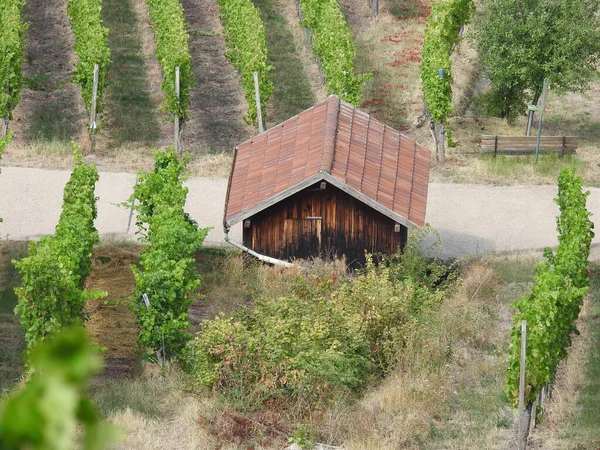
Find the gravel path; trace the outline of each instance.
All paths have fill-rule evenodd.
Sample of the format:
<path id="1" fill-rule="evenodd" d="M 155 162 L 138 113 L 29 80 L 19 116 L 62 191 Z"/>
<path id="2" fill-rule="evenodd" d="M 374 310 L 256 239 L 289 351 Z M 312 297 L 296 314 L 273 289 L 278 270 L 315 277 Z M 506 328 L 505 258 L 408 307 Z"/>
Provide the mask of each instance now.
<path id="1" fill-rule="evenodd" d="M 459 257 L 466 254 L 480 255 L 488 251 L 503 252 L 536 249 L 557 245 L 555 219 L 559 209 L 552 200 L 556 195 L 556 186 L 512 186 L 508 187 L 431 183 L 429 189 L 428 207 L 426 220 L 441 234 L 444 257 Z M 0 225 L 0 238 L 15 240 L 36 239 L 43 235 L 52 234 L 60 214 L 62 190 L 71 172 L 24 168 L 4 167 L 0 176 L 0 216 L 5 220 Z M 134 219 L 128 233 L 129 210 L 118 205 L 128 199 L 135 181 L 135 175 L 123 173 L 101 173 L 96 192 L 99 197 L 97 227 L 101 235 L 113 235 L 134 239 Z M 219 178 L 193 178 L 188 181 L 189 192 L 186 210 L 200 225 L 213 227 L 206 240 L 209 245 L 224 244 L 222 234 L 222 220 L 227 180 Z M 588 200 L 588 208 L 595 214 L 592 218 L 600 216 L 600 188 L 590 188 L 591 194 Z M 593 258 L 597 259 L 600 254 L 600 231 L 593 242 Z M 237 225 L 229 235 L 241 241 L 241 228 Z"/>

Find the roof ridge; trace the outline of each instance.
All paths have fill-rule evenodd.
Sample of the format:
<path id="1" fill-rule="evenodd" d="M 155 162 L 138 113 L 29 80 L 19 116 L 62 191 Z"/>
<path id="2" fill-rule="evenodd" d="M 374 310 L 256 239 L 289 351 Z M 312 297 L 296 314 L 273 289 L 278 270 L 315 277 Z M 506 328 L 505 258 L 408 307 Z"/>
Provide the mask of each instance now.
<path id="1" fill-rule="evenodd" d="M 340 108 L 340 98 L 334 95 L 332 95 L 327 98 L 327 106 L 325 118 L 325 125 L 323 135 L 323 141 L 321 151 L 321 161 L 319 167 L 319 171 L 324 171 L 328 173 L 331 173 L 334 157 L 336 136 L 338 127 Z"/>

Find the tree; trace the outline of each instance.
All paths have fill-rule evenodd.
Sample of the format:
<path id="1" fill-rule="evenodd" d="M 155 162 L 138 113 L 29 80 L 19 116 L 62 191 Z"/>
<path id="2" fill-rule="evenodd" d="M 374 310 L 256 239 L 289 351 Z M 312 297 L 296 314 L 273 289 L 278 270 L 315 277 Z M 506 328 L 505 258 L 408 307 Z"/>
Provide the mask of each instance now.
<path id="1" fill-rule="evenodd" d="M 483 71 L 493 84 L 487 99 L 489 113 L 509 118 L 525 113 L 527 101 L 537 104 L 542 91 L 544 77 L 551 81 L 553 89 L 560 93 L 568 91 L 584 91 L 598 74 L 597 65 L 600 60 L 600 2 L 594 0 L 482 0 L 483 12 L 475 21 L 477 45 Z"/>

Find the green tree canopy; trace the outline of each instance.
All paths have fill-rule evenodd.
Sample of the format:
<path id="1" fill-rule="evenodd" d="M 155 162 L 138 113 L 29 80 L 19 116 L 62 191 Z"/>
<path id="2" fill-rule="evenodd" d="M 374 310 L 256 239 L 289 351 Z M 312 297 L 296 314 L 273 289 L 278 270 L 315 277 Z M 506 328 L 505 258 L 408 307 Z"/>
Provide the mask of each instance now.
<path id="1" fill-rule="evenodd" d="M 536 105 L 542 90 L 544 77 L 550 79 L 553 88 L 559 92 L 585 90 L 591 80 L 598 76 L 597 64 L 600 60 L 600 2 L 596 0 L 482 0 L 483 12 L 475 22 L 477 31 L 477 45 L 483 70 L 492 82 L 492 90 L 489 104 L 491 112 L 507 117 L 524 114 L 527 100 Z"/>

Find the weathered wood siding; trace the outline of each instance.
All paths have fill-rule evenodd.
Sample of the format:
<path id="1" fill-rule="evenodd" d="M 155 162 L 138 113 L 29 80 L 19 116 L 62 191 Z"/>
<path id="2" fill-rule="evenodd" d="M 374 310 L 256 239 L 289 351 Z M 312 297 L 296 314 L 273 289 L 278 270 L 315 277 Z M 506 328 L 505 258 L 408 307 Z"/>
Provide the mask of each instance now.
<path id="1" fill-rule="evenodd" d="M 249 228 L 244 228 L 244 244 L 257 252 L 280 259 L 299 258 L 345 256 L 347 263 L 355 267 L 365 263 L 364 250 L 373 253 L 392 253 L 405 244 L 407 235 L 407 228 L 401 225 L 399 233 L 394 231 L 395 222 L 328 183 L 324 190 L 320 190 L 319 183 L 251 217 Z"/>

